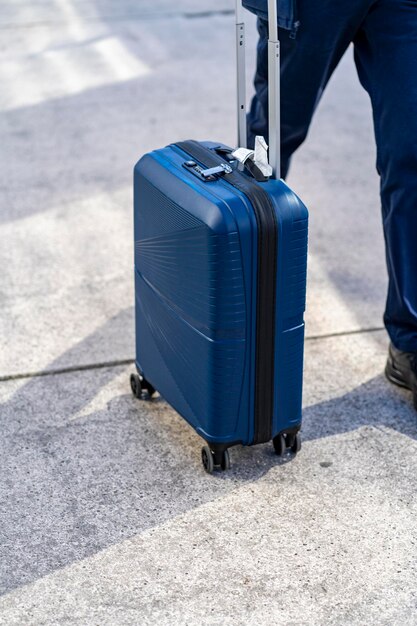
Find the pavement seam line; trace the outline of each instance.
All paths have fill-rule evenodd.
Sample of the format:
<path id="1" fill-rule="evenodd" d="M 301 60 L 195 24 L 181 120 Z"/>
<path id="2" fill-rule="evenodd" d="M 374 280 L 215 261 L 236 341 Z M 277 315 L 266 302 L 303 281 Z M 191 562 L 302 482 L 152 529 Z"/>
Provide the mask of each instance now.
<path id="1" fill-rule="evenodd" d="M 305 338 L 306 341 L 311 341 L 330 338 L 348 336 L 362 334 L 378 332 L 384 331 L 386 327 L 380 326 L 382 327 L 373 327 L 362 329 L 355 329 L 346 331 L 342 331 L 330 333 L 319 335 L 312 335 Z"/>
<path id="2" fill-rule="evenodd" d="M 132 358 L 130 359 L 123 359 L 105 362 L 101 362 L 92 364 L 80 365 L 34 372 L 29 372 L 0 376 L 0 382 L 4 382 L 21 379 L 56 375 L 75 372 L 121 366 L 134 364 L 135 360 Z M 359 329 L 348 331 L 343 331 L 325 334 L 321 335 L 307 336 L 305 341 L 313 341 L 323 339 L 346 336 L 378 332 L 385 330 L 384 327 L 374 327 L 366 329 Z"/>
<path id="3" fill-rule="evenodd" d="M 234 10 L 229 9 L 212 10 L 191 12 L 167 12 L 130 15 L 100 16 L 83 17 L 82 21 L 86 23 L 103 22 L 112 22 L 135 21 L 164 19 L 176 17 L 187 19 L 202 19 L 220 16 L 229 16 L 234 15 Z M 44 20 L 37 22 L 30 22 L 19 24 L 10 23 L 0 24 L 0 30 L 17 29 L 64 25 L 68 24 L 68 20 Z"/>
<path id="4" fill-rule="evenodd" d="M 134 359 L 123 359 L 106 362 L 101 362 L 93 364 L 70 366 L 62 368 L 53 369 L 34 372 L 29 372 L 0 376 L 0 382 L 3 382 L 27 378 L 39 377 L 69 373 L 90 370 L 129 365 L 135 363 Z"/>

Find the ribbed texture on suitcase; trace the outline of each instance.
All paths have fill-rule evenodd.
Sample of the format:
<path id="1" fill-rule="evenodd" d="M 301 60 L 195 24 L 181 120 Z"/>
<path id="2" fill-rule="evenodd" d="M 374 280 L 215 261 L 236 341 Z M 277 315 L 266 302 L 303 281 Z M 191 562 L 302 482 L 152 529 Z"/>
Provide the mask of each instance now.
<path id="1" fill-rule="evenodd" d="M 302 388 L 300 384 L 303 374 L 304 329 L 304 324 L 283 332 L 280 339 L 280 365 L 279 369 L 280 387 L 284 393 L 278 395 L 278 401 L 279 413 L 281 416 L 285 415 L 285 421 L 287 425 L 295 424 L 299 424 L 301 420 L 301 398 Z"/>
<path id="2" fill-rule="evenodd" d="M 135 257 L 137 276 L 137 357 L 145 372 L 190 422 L 219 437 L 226 437 L 235 431 L 239 413 L 246 349 L 246 304 L 240 240 L 237 232 L 216 232 L 165 195 L 141 175 L 137 181 L 137 199 Z"/>
<path id="3" fill-rule="evenodd" d="M 141 205 L 148 208 L 146 212 L 141 212 L 137 215 L 140 230 L 146 232 L 147 237 L 159 236 L 165 233 L 181 232 L 188 229 L 202 226 L 202 222 L 168 197 L 145 178 L 141 177 L 138 191 Z"/>
<path id="4" fill-rule="evenodd" d="M 197 329 L 215 339 L 232 338 L 245 338 L 246 313 L 241 255 L 238 233 L 216 234 L 203 223 L 170 200 L 142 178 L 140 186 L 142 210 L 138 216 L 138 226 L 139 240 L 135 242 L 136 268 L 181 317 Z"/>
<path id="5" fill-rule="evenodd" d="M 285 288 L 285 298 L 283 304 L 283 309 L 284 317 L 294 317 L 304 312 L 306 295 L 306 273 L 307 251 L 308 219 L 300 219 L 293 222 L 289 239 L 287 243 L 287 265 L 289 272 L 286 277 Z"/>
<path id="6" fill-rule="evenodd" d="M 188 405 L 189 411 L 184 411 L 184 416 L 193 422 L 200 424 L 209 431 L 215 426 L 218 436 L 226 436 L 235 430 L 240 400 L 243 375 L 245 348 L 245 341 L 215 342 L 208 342 L 204 336 L 196 332 L 177 315 L 173 309 L 164 305 L 163 300 L 145 283 L 141 285 L 138 294 L 138 304 L 147 325 L 138 328 L 138 344 L 150 345 L 146 337 L 149 332 L 154 340 L 152 350 L 157 349 L 167 370 L 174 381 L 183 403 Z"/>

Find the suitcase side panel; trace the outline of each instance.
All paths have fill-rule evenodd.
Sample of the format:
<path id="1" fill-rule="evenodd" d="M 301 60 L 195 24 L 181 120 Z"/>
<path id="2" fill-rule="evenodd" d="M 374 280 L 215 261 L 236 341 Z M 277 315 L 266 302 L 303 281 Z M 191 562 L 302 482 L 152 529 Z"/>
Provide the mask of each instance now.
<path id="1" fill-rule="evenodd" d="M 241 441 L 246 444 L 250 438 L 248 418 L 251 413 L 251 314 L 253 226 L 248 208 L 238 196 L 217 183 L 200 185 L 185 177 L 190 175 L 183 169 L 175 167 L 175 156 L 165 149 L 141 160 L 135 169 L 135 254 L 137 367 L 173 407 L 207 440 L 216 443 Z M 242 256 L 242 244 L 247 254 Z"/>
<path id="2" fill-rule="evenodd" d="M 302 418 L 302 393 L 304 342 L 304 317 L 306 294 L 308 229 L 308 212 L 305 206 L 283 181 L 270 181 L 264 184 L 275 204 L 278 226 L 278 241 L 276 303 L 275 370 L 274 374 L 275 384 L 275 391 L 273 425 L 273 436 L 285 430 L 299 429 Z"/>

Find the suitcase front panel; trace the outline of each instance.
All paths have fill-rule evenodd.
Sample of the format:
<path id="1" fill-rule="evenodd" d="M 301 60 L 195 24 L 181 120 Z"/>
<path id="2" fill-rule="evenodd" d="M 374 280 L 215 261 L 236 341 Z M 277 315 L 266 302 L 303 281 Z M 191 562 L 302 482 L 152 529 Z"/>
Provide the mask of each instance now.
<path id="1" fill-rule="evenodd" d="M 135 242 L 137 366 L 162 395 L 209 441 L 222 442 L 248 441 L 248 433 L 250 358 L 248 351 L 251 327 L 250 293 L 252 275 L 245 276 L 239 227 L 229 205 L 208 191 L 205 198 L 198 189 L 187 188 L 180 176 L 190 175 L 184 170 L 172 174 L 154 162 L 151 168 L 138 165 L 135 170 Z M 163 191 L 164 185 L 169 191 L 169 196 Z M 245 229 L 250 230 L 249 217 Z M 245 253 L 251 256 L 253 250 L 249 249 Z M 240 201 L 234 196 L 233 203 Z"/>

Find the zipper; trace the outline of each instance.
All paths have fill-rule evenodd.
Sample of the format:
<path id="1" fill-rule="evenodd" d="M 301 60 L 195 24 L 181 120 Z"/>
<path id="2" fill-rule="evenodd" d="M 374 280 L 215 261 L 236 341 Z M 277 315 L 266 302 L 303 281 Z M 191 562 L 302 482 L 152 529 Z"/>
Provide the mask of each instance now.
<path id="1" fill-rule="evenodd" d="M 223 175 L 221 180 L 230 184 L 246 196 L 254 209 L 258 230 L 258 261 L 256 307 L 257 314 L 256 325 L 255 374 L 254 427 L 254 443 L 261 443 L 269 441 L 272 436 L 272 427 L 274 396 L 275 318 L 277 255 L 277 224 L 274 206 L 268 193 L 257 184 L 241 173 L 234 170 Z M 210 168 L 223 165 L 226 161 L 212 150 L 203 146 L 197 142 L 191 140 L 174 144 L 180 149 L 205 167 Z"/>

